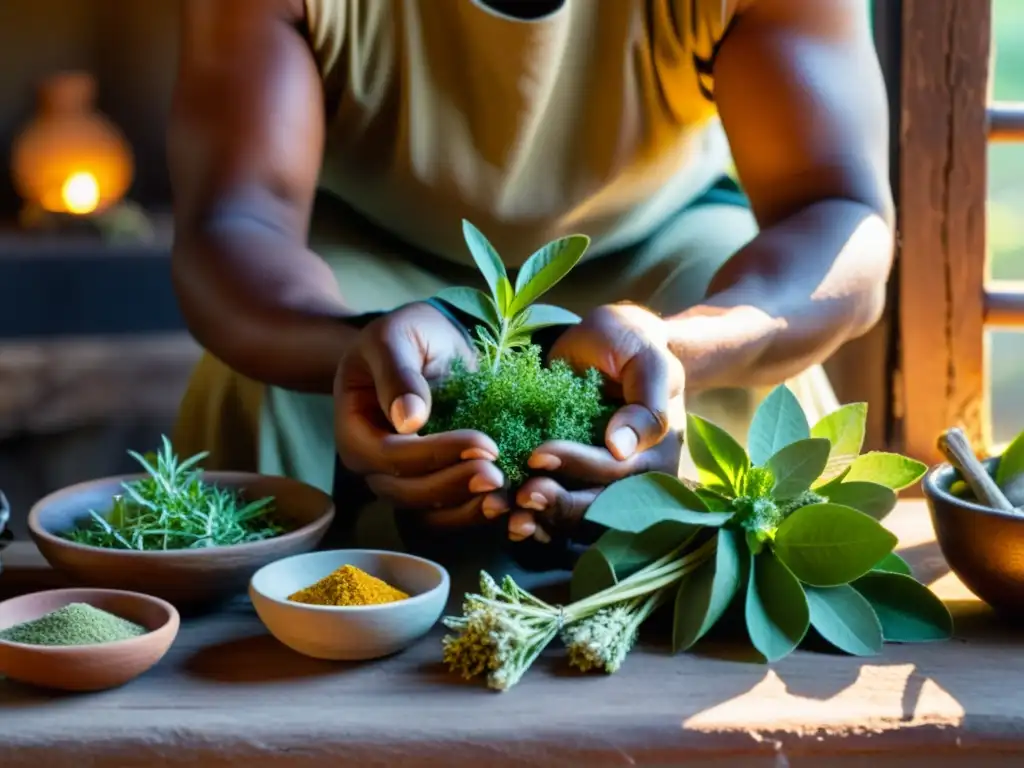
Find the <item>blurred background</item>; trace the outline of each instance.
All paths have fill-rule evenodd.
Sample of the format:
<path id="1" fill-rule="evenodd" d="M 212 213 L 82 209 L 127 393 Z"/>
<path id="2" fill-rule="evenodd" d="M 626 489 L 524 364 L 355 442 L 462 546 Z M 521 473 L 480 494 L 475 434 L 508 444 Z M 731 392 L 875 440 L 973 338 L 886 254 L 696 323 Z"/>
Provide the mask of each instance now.
<path id="1" fill-rule="evenodd" d="M 133 469 L 126 449 L 147 450 L 169 429 L 190 369 L 199 354 L 178 316 L 169 280 L 169 192 L 164 149 L 164 134 L 174 76 L 177 16 L 177 0 L 0 0 L 0 485 L 18 512 L 15 523 L 38 496 L 74 482 Z M 1024 279 L 1024 144 L 990 146 L 989 268 L 993 279 Z M 1008 440 L 1024 427 L 1024 403 L 1016 383 L 1024 372 L 1024 334 L 992 331 L 991 406 L 995 441 Z M 996 60 L 993 98 L 1024 102 L 1024 0 L 994 0 Z"/>

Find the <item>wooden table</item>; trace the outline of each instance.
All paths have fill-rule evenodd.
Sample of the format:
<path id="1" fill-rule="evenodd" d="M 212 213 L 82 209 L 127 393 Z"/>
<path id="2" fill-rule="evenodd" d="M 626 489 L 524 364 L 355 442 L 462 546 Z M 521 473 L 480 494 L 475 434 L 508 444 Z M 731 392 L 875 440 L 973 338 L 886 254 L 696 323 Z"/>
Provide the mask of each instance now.
<path id="1" fill-rule="evenodd" d="M 151 672 L 120 690 L 81 696 L 52 695 L 0 682 L 0 766 L 42 768 L 101 766 L 291 766 L 635 766 L 872 766 L 963 766 L 1019 765 L 1024 744 L 1024 659 L 1020 636 L 1002 625 L 947 572 L 921 501 L 908 501 L 890 517 L 891 525 L 916 573 L 949 600 L 958 620 L 956 639 L 943 644 L 887 647 L 881 656 L 869 660 L 800 652 L 771 668 L 735 659 L 735 648 L 713 648 L 715 655 L 668 656 L 659 642 L 636 649 L 615 677 L 570 675 L 558 651 L 539 661 L 519 686 L 501 695 L 452 679 L 439 665 L 439 632 L 393 659 L 360 665 L 319 662 L 296 655 L 269 637 L 245 602 L 218 615 L 185 624 L 171 653 Z M 8 559 L 7 584 L 53 578 L 15 553 Z"/>

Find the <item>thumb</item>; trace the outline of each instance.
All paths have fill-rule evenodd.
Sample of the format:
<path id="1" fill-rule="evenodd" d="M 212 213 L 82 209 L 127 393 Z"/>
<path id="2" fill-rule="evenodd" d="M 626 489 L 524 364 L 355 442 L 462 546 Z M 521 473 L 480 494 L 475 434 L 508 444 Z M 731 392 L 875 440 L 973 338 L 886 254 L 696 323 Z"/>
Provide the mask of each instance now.
<path id="1" fill-rule="evenodd" d="M 372 375 L 379 405 L 397 432 L 401 434 L 412 434 L 422 428 L 429 418 L 431 403 L 431 394 L 429 384 L 423 374 L 424 352 L 412 329 L 402 323 L 389 328 L 379 343 L 370 346 L 364 357 Z"/>
<path id="2" fill-rule="evenodd" d="M 606 442 L 609 449 L 619 460 L 625 460 L 658 444 L 669 431 L 669 405 L 672 374 L 670 367 L 671 359 L 648 346 L 632 357 L 621 370 L 621 385 L 626 405 L 615 413 L 609 422 L 606 432 Z"/>

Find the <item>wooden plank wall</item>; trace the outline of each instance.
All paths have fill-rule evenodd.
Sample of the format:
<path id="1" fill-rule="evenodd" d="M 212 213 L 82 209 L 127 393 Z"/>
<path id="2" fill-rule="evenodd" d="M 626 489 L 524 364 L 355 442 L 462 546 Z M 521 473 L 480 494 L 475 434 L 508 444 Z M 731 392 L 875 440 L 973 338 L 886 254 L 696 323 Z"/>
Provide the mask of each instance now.
<path id="1" fill-rule="evenodd" d="M 979 447 L 985 443 L 988 419 L 983 322 L 983 298 L 986 254 L 985 231 L 988 84 L 991 42 L 991 3 L 987 0 L 903 0 L 899 209 L 900 233 L 899 284 L 899 371 L 895 413 L 900 429 L 899 446 L 907 453 L 929 463 L 941 460 L 934 442 L 944 428 L 962 426 Z"/>

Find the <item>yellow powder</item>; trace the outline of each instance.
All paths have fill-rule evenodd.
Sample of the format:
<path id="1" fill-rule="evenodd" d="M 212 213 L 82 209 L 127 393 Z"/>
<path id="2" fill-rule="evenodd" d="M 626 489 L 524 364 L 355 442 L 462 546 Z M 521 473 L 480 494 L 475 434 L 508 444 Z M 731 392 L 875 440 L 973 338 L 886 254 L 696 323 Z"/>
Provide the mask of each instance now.
<path id="1" fill-rule="evenodd" d="M 335 606 L 363 606 L 389 603 L 406 599 L 410 596 L 383 581 L 354 566 L 344 565 L 315 583 L 289 596 L 288 600 L 305 604 Z"/>

